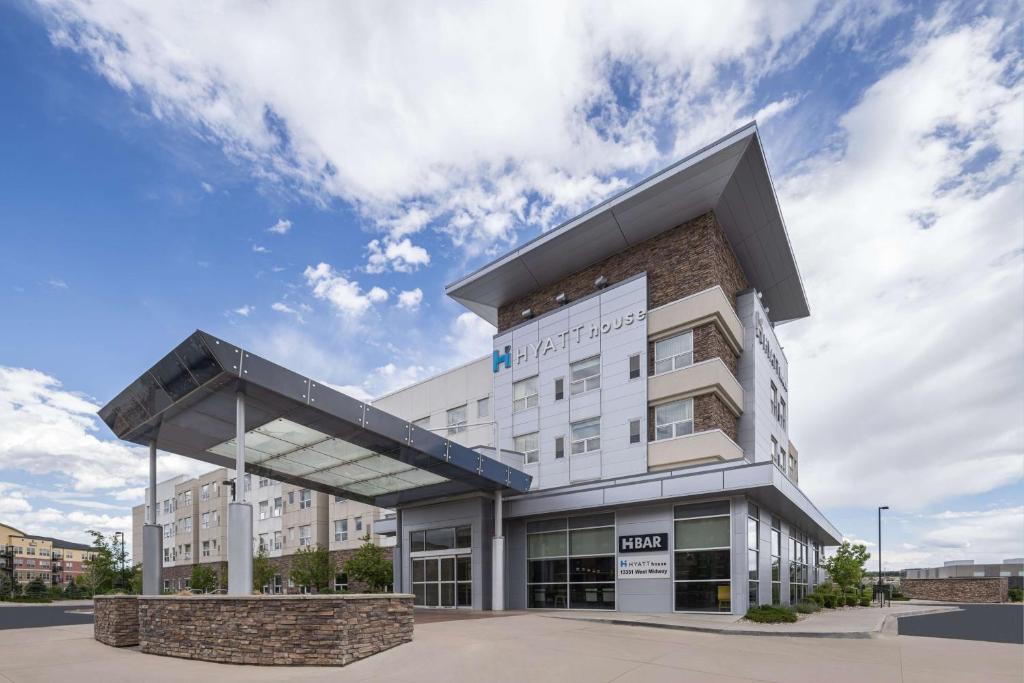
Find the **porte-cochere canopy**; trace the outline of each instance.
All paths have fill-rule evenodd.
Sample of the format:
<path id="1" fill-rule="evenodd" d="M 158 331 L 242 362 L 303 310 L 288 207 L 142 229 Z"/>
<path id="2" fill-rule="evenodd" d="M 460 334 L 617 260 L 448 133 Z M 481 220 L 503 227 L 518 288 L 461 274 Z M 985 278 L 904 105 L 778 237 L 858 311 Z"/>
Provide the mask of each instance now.
<path id="1" fill-rule="evenodd" d="M 198 329 L 101 409 L 98 414 L 118 438 L 146 446 L 155 441 L 159 449 L 227 468 L 234 468 L 236 393 L 245 393 L 245 468 L 248 473 L 387 508 L 426 499 L 474 491 L 528 491 L 532 478 L 515 467 L 439 436 Z"/>

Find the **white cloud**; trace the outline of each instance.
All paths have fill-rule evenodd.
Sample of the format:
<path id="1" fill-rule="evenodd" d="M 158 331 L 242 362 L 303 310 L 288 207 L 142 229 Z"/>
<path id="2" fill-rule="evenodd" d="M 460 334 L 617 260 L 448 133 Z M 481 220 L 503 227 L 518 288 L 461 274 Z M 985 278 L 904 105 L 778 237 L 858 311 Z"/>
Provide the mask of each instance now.
<path id="1" fill-rule="evenodd" d="M 449 355 L 452 365 L 472 360 L 488 354 L 493 350 L 493 337 L 497 329 L 492 325 L 473 313 L 465 312 L 456 317 L 452 324 L 450 333 L 446 335 L 445 339 L 450 348 Z"/>
<path id="2" fill-rule="evenodd" d="M 300 323 L 305 323 L 305 321 L 301 311 L 282 302 L 276 302 L 271 305 L 271 309 L 277 312 L 293 316 Z"/>
<path id="3" fill-rule="evenodd" d="M 256 253 L 268 253 L 271 251 L 264 246 L 255 244 L 252 247 L 252 251 Z"/>
<path id="4" fill-rule="evenodd" d="M 778 328 L 790 362 L 792 433 L 804 459 L 800 482 L 820 504 L 855 506 L 898 502 L 905 509 L 917 509 L 952 496 L 980 493 L 1019 480 L 1024 472 L 1024 409 L 1021 341 L 1024 337 L 1024 294 L 1020 200 L 1020 166 L 1024 135 L 1021 90 L 1006 79 L 1021 55 L 1004 43 L 1004 24 L 991 20 L 958 28 L 929 24 L 906 46 L 905 61 L 882 77 L 841 120 L 841 144 L 810 159 L 800 172 L 780 182 L 781 201 L 804 276 L 813 314 L 812 319 Z"/>
<path id="5" fill-rule="evenodd" d="M 0 366 L 0 470 L 21 470 L 33 475 L 54 475 L 60 480 L 68 480 L 73 490 L 81 492 L 120 488 L 146 481 L 148 474 L 148 450 L 99 437 L 107 428 L 96 418 L 97 404 L 82 395 L 63 389 L 57 379 L 36 370 Z M 171 454 L 160 454 L 161 475 L 171 476 L 200 469 L 194 462 Z"/>
<path id="6" fill-rule="evenodd" d="M 47 283 L 50 287 L 57 289 L 68 289 L 68 285 L 64 280 L 55 278 L 51 278 Z"/>
<path id="7" fill-rule="evenodd" d="M 274 225 L 267 229 L 268 232 L 280 235 L 286 235 L 291 229 L 293 224 L 291 220 L 280 218 Z"/>
<path id="8" fill-rule="evenodd" d="M 412 311 L 418 310 L 423 298 L 423 292 L 419 287 L 412 290 L 401 291 L 398 296 L 398 307 Z"/>
<path id="9" fill-rule="evenodd" d="M 722 3 L 518 3 L 506 5 L 416 4 L 397 15 L 385 6 L 320 5 L 313 21 L 308 5 L 280 2 L 249 8 L 43 0 L 53 42 L 88 56 L 94 69 L 117 88 L 148 97 L 154 117 L 192 128 L 206 139 L 218 140 L 228 154 L 250 166 L 257 178 L 289 181 L 320 202 L 336 196 L 353 203 L 386 234 L 381 251 L 431 224 L 472 255 L 514 240 L 516 229 L 531 221 L 546 226 L 600 199 L 637 174 L 721 135 L 753 104 L 753 82 L 805 54 L 813 40 L 843 20 L 844 36 L 856 36 L 860 25 L 877 20 L 878 11 L 856 5 L 835 8 L 808 0 L 783 4 L 733 0 Z M 631 102 L 623 102 L 617 89 L 628 89 Z"/>
<path id="10" fill-rule="evenodd" d="M 248 304 L 232 310 L 234 313 L 240 316 L 247 317 L 254 311 L 254 307 Z"/>
<path id="11" fill-rule="evenodd" d="M 367 248 L 368 253 L 366 271 L 370 273 L 382 273 L 388 270 L 389 268 L 397 272 L 411 272 L 430 263 L 430 257 L 426 249 L 412 244 L 410 238 L 404 238 L 398 241 L 394 241 L 386 237 L 383 241 L 375 239 L 368 243 Z"/>
<path id="12" fill-rule="evenodd" d="M 315 297 L 329 302 L 340 312 L 349 318 L 357 318 L 370 309 L 373 303 L 378 303 L 387 299 L 387 292 L 377 287 L 372 288 L 369 294 L 363 292 L 358 283 L 336 272 L 330 264 L 321 262 L 316 267 L 307 266 L 303 274 Z"/>
<path id="13" fill-rule="evenodd" d="M 201 186 L 204 191 L 208 194 L 212 194 L 215 190 L 215 189 L 210 183 L 206 182 L 201 182 Z"/>

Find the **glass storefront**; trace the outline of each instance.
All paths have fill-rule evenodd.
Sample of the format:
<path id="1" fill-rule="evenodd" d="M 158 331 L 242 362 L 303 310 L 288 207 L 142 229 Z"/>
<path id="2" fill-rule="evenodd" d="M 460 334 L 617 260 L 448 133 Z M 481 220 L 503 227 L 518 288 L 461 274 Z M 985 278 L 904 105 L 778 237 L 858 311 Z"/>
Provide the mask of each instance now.
<path id="1" fill-rule="evenodd" d="M 675 611 L 730 612 L 732 607 L 730 572 L 730 508 L 728 500 L 679 506 L 674 507 L 675 529 Z"/>
<path id="2" fill-rule="evenodd" d="M 527 523 L 527 606 L 532 608 L 615 609 L 615 530 L 613 513 L 580 517 L 538 521 Z"/>
<path id="3" fill-rule="evenodd" d="M 472 572 L 471 527 L 463 526 L 414 531 L 410 535 L 414 605 L 422 607 L 438 607 L 451 608 L 472 606 Z"/>

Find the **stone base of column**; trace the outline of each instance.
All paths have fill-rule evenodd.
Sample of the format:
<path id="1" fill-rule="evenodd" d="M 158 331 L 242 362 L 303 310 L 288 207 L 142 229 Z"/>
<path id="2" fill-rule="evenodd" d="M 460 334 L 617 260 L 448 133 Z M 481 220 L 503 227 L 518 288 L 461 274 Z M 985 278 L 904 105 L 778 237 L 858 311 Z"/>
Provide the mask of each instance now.
<path id="1" fill-rule="evenodd" d="M 227 537 L 228 559 L 228 594 L 233 595 L 250 595 L 253 590 L 253 577 L 252 572 L 253 550 L 252 536 L 253 532 L 252 511 L 252 506 L 246 503 L 233 502 L 228 504 L 228 524 Z"/>

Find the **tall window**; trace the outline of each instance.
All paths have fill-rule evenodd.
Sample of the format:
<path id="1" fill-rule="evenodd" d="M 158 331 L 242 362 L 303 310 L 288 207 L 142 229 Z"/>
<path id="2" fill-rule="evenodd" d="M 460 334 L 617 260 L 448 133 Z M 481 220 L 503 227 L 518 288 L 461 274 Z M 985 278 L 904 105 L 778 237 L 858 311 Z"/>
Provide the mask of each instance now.
<path id="1" fill-rule="evenodd" d="M 203 557 L 210 557 L 210 541 L 202 541 L 202 547 L 201 551 Z"/>
<path id="2" fill-rule="evenodd" d="M 538 380 L 536 376 L 513 383 L 513 412 L 519 412 L 538 405 Z"/>
<path id="3" fill-rule="evenodd" d="M 777 439 L 773 436 L 771 436 L 771 457 L 772 461 L 782 469 L 784 469 L 784 466 L 780 465 L 779 456 L 779 448 Z"/>
<path id="4" fill-rule="evenodd" d="M 555 438 L 555 459 L 563 458 L 564 456 L 565 439 L 562 435 Z"/>
<path id="5" fill-rule="evenodd" d="M 749 608 L 759 605 L 759 596 L 758 592 L 759 584 L 759 510 L 757 506 L 748 502 L 747 536 L 748 558 Z"/>
<path id="6" fill-rule="evenodd" d="M 311 526 L 309 525 L 299 526 L 299 547 L 307 547 L 311 545 Z"/>
<path id="7" fill-rule="evenodd" d="M 641 359 L 640 354 L 635 354 L 630 356 L 629 357 L 629 379 L 638 379 L 641 375 L 641 365 L 640 361 Z"/>
<path id="8" fill-rule="evenodd" d="M 283 497 L 276 497 L 274 500 L 274 504 L 272 512 L 272 517 L 280 517 L 282 513 L 283 507 Z"/>
<path id="9" fill-rule="evenodd" d="M 779 421 L 782 427 L 786 429 L 787 413 L 787 407 L 785 399 L 780 397 L 779 402 Z"/>
<path id="10" fill-rule="evenodd" d="M 527 434 L 515 437 L 514 442 L 514 450 L 525 454 L 525 463 L 536 463 L 539 459 L 539 454 L 538 433 Z"/>
<path id="11" fill-rule="evenodd" d="M 596 451 L 600 449 L 600 418 L 594 418 L 576 423 L 571 426 L 571 453 L 574 455 Z"/>
<path id="12" fill-rule="evenodd" d="M 307 509 L 311 508 L 312 502 L 312 493 L 310 489 L 302 489 L 299 493 L 299 509 Z"/>
<path id="13" fill-rule="evenodd" d="M 466 404 L 447 410 L 447 419 L 448 435 L 454 435 L 459 433 L 466 432 L 467 416 Z"/>
<path id="14" fill-rule="evenodd" d="M 269 533 L 262 533 L 258 535 L 258 547 L 260 551 L 265 552 L 270 549 L 270 537 Z"/>
<path id="15" fill-rule="evenodd" d="M 655 358 L 654 369 L 655 375 L 679 369 L 693 364 L 693 339 L 692 330 L 684 333 L 655 342 Z"/>
<path id="16" fill-rule="evenodd" d="M 570 368 L 571 377 L 570 390 L 570 395 L 574 396 L 600 388 L 600 356 L 595 357 L 573 363 Z"/>
<path id="17" fill-rule="evenodd" d="M 790 532 L 790 562 L 789 566 L 790 584 L 790 598 L 791 604 L 797 604 L 806 596 L 808 587 L 808 552 L 806 535 L 802 532 L 791 527 Z"/>
<path id="18" fill-rule="evenodd" d="M 772 582 L 772 604 L 777 605 L 781 603 L 781 526 L 779 518 L 772 516 L 771 519 L 771 538 L 770 536 L 772 557 L 771 570 L 772 574 L 771 578 Z"/>
<path id="19" fill-rule="evenodd" d="M 727 612 L 731 610 L 730 557 L 730 506 L 728 500 L 675 506 L 675 610 L 683 611 Z"/>
<path id="20" fill-rule="evenodd" d="M 779 415 L 779 395 L 777 387 L 774 382 L 770 382 L 771 396 L 771 405 L 772 415 L 778 419 Z"/>
<path id="21" fill-rule="evenodd" d="M 480 418 L 485 418 L 490 416 L 490 397 L 486 397 L 477 400 L 477 416 Z"/>
<path id="22" fill-rule="evenodd" d="M 203 484 L 201 488 L 200 495 L 200 500 L 208 500 L 210 496 L 209 492 L 210 484 Z"/>
<path id="23" fill-rule="evenodd" d="M 554 401 L 561 401 L 564 397 L 564 378 L 559 377 L 554 380 Z"/>
<path id="24" fill-rule="evenodd" d="M 527 554 L 528 560 L 527 581 L 528 607 L 535 608 L 615 609 L 615 530 L 613 513 L 565 519 L 546 520 L 527 523 Z"/>
<path id="25" fill-rule="evenodd" d="M 415 604 L 421 606 L 438 607 L 472 607 L 472 575 L 471 526 L 432 529 L 416 531 L 410 534 L 410 551 L 412 555 L 412 581 Z M 451 554 L 441 557 L 422 557 L 419 553 L 450 550 Z"/>
<path id="26" fill-rule="evenodd" d="M 280 531 L 274 531 L 273 542 L 274 543 L 273 548 L 276 550 L 280 550 L 283 545 L 283 533 Z"/>
<path id="27" fill-rule="evenodd" d="M 269 516 L 269 501 L 260 501 L 259 504 L 259 520 L 266 520 Z"/>
<path id="28" fill-rule="evenodd" d="M 209 512 L 205 512 L 201 514 L 201 528 L 205 529 L 209 527 Z"/>
<path id="29" fill-rule="evenodd" d="M 348 541 L 348 519 L 339 519 L 334 521 L 334 535 L 335 541 Z"/>
<path id="30" fill-rule="evenodd" d="M 660 405 L 655 407 L 655 440 L 669 439 L 693 433 L 693 400 L 689 398 Z"/>
<path id="31" fill-rule="evenodd" d="M 629 420 L 629 444 L 639 444 L 641 441 L 641 422 L 639 419 Z"/>

